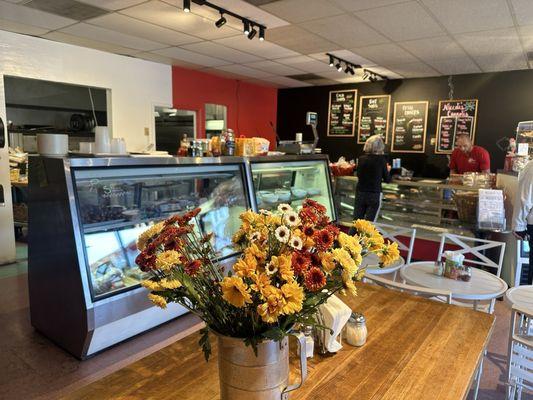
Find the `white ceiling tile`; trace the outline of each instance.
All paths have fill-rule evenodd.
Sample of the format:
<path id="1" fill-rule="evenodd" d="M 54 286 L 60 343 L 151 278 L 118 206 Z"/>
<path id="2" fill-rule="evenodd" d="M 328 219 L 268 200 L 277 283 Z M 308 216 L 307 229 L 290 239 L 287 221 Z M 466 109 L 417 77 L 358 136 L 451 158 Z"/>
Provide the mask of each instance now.
<path id="1" fill-rule="evenodd" d="M 332 55 L 337 56 L 341 58 L 346 61 L 351 62 L 355 64 L 358 64 L 365 67 L 375 65 L 376 63 L 363 57 L 348 50 L 340 50 L 331 52 Z M 322 57 L 318 57 L 314 55 L 310 55 L 310 56 L 329 63 L 329 57 L 325 53 Z"/>
<path id="2" fill-rule="evenodd" d="M 235 65 L 230 65 L 218 67 L 216 69 L 244 76 L 255 78 L 263 78 L 273 76 L 274 74 L 240 65 L 234 64 Z"/>
<path id="3" fill-rule="evenodd" d="M 312 85 L 321 86 L 334 85 L 338 83 L 337 81 L 332 80 L 325 78 L 318 78 L 320 79 L 316 79 L 306 80 L 306 82 L 312 84 Z"/>
<path id="4" fill-rule="evenodd" d="M 533 25 L 528 25 L 530 26 L 522 26 L 518 27 L 518 33 L 522 41 L 524 47 L 527 52 L 532 51 L 533 49 Z"/>
<path id="5" fill-rule="evenodd" d="M 404 3 L 394 4 L 387 7 L 377 8 L 364 11 L 357 11 L 355 15 L 372 27 L 388 37 L 392 40 L 396 41 L 416 39 L 441 35 L 445 33 L 438 24 L 426 11 L 421 5 L 414 1 L 410 1 Z"/>
<path id="6" fill-rule="evenodd" d="M 355 53 L 377 64 L 383 65 L 388 64 L 396 64 L 416 62 L 418 61 L 416 58 L 405 50 L 395 44 L 390 43 L 386 44 L 357 48 L 351 50 Z"/>
<path id="7" fill-rule="evenodd" d="M 491 31 L 486 31 L 480 32 L 459 34 L 455 36 L 456 39 L 471 56 L 477 56 L 492 55 L 522 51 L 522 48 L 515 28 L 510 28 Z"/>
<path id="8" fill-rule="evenodd" d="M 444 59 L 466 57 L 467 55 L 463 49 L 449 36 L 441 36 L 437 37 L 400 42 L 398 44 L 419 58 L 425 61 L 432 60 L 440 60 Z"/>
<path id="9" fill-rule="evenodd" d="M 319 35 L 345 48 L 353 48 L 389 42 L 389 40 L 354 16 L 349 14 L 345 14 L 302 23 L 298 25 L 315 34 Z"/>
<path id="10" fill-rule="evenodd" d="M 268 41 L 303 54 L 318 52 L 332 51 L 340 48 L 340 46 L 299 27 L 294 25 L 283 27 L 268 30 Z"/>
<path id="11" fill-rule="evenodd" d="M 511 2 L 518 25 L 529 25 L 533 24 L 533 1 L 529 0 L 511 0 Z"/>
<path id="12" fill-rule="evenodd" d="M 268 61 L 262 61 L 245 64 L 247 66 L 267 72 L 273 75 L 280 75 L 285 76 L 292 75 L 301 74 L 306 71 L 304 71 L 282 64 L 272 61 L 266 60 Z"/>
<path id="13" fill-rule="evenodd" d="M 203 55 L 187 50 L 177 47 L 173 47 L 165 49 L 152 51 L 154 53 L 175 59 L 180 60 L 194 64 L 201 65 L 208 67 L 213 67 L 231 64 L 229 62 L 219 59 Z"/>
<path id="14" fill-rule="evenodd" d="M 44 34 L 50 30 L 48 29 L 40 28 L 35 26 L 18 23 L 13 21 L 5 20 L 0 18 L 0 30 L 3 30 L 22 34 L 33 35 L 40 35 Z"/>
<path id="15" fill-rule="evenodd" d="M 110 10 L 118 10 L 136 5 L 144 2 L 147 0 L 78 0 L 78 1 L 98 7 Z"/>
<path id="16" fill-rule="evenodd" d="M 497 54 L 478 56 L 475 57 L 475 61 L 480 65 L 481 69 L 485 72 L 492 72 L 514 70 L 523 69 L 527 69 L 528 67 L 526 60 L 522 52 L 518 52 L 514 53 L 502 54 Z"/>
<path id="17" fill-rule="evenodd" d="M 233 36 L 241 32 L 228 26 L 217 29 L 212 20 L 198 16 L 193 13 L 186 13 L 177 7 L 158 1 L 150 1 L 121 11 L 120 13 L 148 22 L 204 39 L 209 40 Z"/>
<path id="18" fill-rule="evenodd" d="M 340 71 L 340 72 L 333 68 L 330 68 L 328 71 L 322 72 L 315 74 L 321 77 L 339 82 L 339 80 L 347 78 L 347 74 L 342 71 Z"/>
<path id="19" fill-rule="evenodd" d="M 343 10 L 324 0 L 280 0 L 261 6 L 262 9 L 292 23 L 296 23 L 325 17 L 329 16 L 342 14 Z"/>
<path id="20" fill-rule="evenodd" d="M 117 13 L 112 13 L 89 20 L 88 23 L 112 30 L 131 35 L 148 39 L 173 46 L 201 41 L 202 39 L 166 28 L 155 25 L 151 23 L 145 22 Z"/>
<path id="21" fill-rule="evenodd" d="M 333 3 L 344 9 L 348 11 L 357 11 L 386 6 L 391 5 L 397 3 L 405 2 L 405 0 L 332 0 Z"/>
<path id="22" fill-rule="evenodd" d="M 97 41 L 110 43 L 129 48 L 147 51 L 168 47 L 168 45 L 132 36 L 84 23 L 79 23 L 60 30 L 61 32 L 81 37 L 85 37 Z"/>
<path id="23" fill-rule="evenodd" d="M 42 36 L 44 38 L 59 42 L 66 43 L 78 46 L 87 47 L 103 51 L 119 54 L 127 55 L 131 55 L 135 54 L 139 52 L 138 50 L 128 48 L 113 44 L 90 39 L 84 37 L 80 37 L 56 31 L 57 32 L 51 32 Z"/>
<path id="24" fill-rule="evenodd" d="M 446 28 L 449 32 L 454 33 L 470 32 L 503 28 L 513 26 L 513 23 L 507 2 L 503 0 L 422 0 L 422 2 L 431 12 Z"/>
<path id="25" fill-rule="evenodd" d="M 285 48 L 269 41 L 268 39 L 262 42 L 257 40 L 249 40 L 244 34 L 238 34 L 240 35 L 228 38 L 214 40 L 214 42 L 248 53 L 253 54 L 268 59 L 296 56 L 300 53 Z"/>
<path id="26" fill-rule="evenodd" d="M 77 21 L 72 19 L 63 17 L 20 5 L 0 1 L 0 18 L 4 20 L 10 21 L 22 24 L 34 26 L 51 30 L 57 29 L 76 23 Z"/>
<path id="27" fill-rule="evenodd" d="M 182 48 L 202 54 L 217 58 L 235 63 L 243 63 L 257 61 L 262 59 L 260 57 L 236 50 L 222 45 L 217 43 L 211 42 L 204 42 L 181 46 Z"/>
<path id="28" fill-rule="evenodd" d="M 416 63 L 412 63 L 396 65 L 386 65 L 386 68 L 406 78 L 413 78 L 424 77 L 437 76 L 442 75 L 434 69 L 427 65 L 421 62 Z"/>
<path id="29" fill-rule="evenodd" d="M 280 77 L 282 76 L 278 77 L 274 77 L 262 78 L 262 80 L 275 83 L 286 87 L 300 87 L 313 86 L 313 85 L 305 82 L 290 78 L 286 77 Z"/>
<path id="30" fill-rule="evenodd" d="M 251 78 L 248 78 L 243 81 L 250 83 L 262 86 L 271 87 L 277 88 L 283 86 L 272 82 L 268 82 L 263 80 Z"/>
<path id="31" fill-rule="evenodd" d="M 202 69 L 206 67 L 196 64 L 190 63 L 172 58 L 149 52 L 142 52 L 135 54 L 135 57 L 159 63 L 173 65 L 191 69 Z"/>
<path id="32" fill-rule="evenodd" d="M 327 63 L 321 62 L 314 59 L 308 56 L 294 56 L 296 57 L 291 57 L 276 59 L 276 63 L 277 62 L 296 68 L 305 72 L 314 73 L 328 71 L 330 67 Z"/>
<path id="33" fill-rule="evenodd" d="M 482 72 L 480 68 L 476 64 L 470 57 L 461 57 L 457 58 L 447 58 L 436 61 L 437 60 L 428 61 L 428 64 L 443 75 L 451 75 L 462 74 L 477 73 Z"/>

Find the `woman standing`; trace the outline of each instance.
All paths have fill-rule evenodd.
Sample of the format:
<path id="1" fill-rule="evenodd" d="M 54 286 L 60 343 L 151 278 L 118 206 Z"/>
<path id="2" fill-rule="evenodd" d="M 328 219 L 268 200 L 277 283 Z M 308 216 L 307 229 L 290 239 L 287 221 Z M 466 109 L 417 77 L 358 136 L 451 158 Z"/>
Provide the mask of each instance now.
<path id="1" fill-rule="evenodd" d="M 382 188 L 381 187 L 382 181 L 386 182 L 390 182 L 390 167 L 384 155 L 385 145 L 381 135 L 373 135 L 365 142 L 363 155 L 359 157 L 357 165 L 357 172 L 358 182 L 356 192 L 356 198 L 354 212 L 354 219 L 365 219 L 369 221 L 375 221 L 381 205 Z"/>

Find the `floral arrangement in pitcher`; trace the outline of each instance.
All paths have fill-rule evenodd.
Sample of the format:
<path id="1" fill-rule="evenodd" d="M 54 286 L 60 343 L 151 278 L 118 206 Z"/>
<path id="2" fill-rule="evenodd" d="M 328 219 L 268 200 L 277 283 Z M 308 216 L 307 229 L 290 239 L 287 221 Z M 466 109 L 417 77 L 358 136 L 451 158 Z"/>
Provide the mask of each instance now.
<path id="1" fill-rule="evenodd" d="M 142 270 L 151 272 L 152 277 L 141 284 L 150 290 L 149 299 L 164 309 L 168 302 L 177 302 L 205 321 L 206 327 L 201 332 L 200 344 L 207 359 L 210 353 L 209 330 L 223 335 L 241 338 L 255 348 L 256 344 L 265 339 L 281 340 L 296 323 L 315 324 L 314 318 L 320 305 L 336 292 L 356 293 L 354 282 L 362 278 L 364 270 L 359 268 L 363 258 L 369 251 L 377 254 L 384 265 L 394 262 L 400 256 L 396 243 L 387 243 L 372 224 L 363 220 L 353 222 L 356 233 L 353 237 L 342 232 L 327 218 L 325 206 L 307 198 L 299 211 L 293 210 L 289 204 L 279 204 L 277 212 L 262 211 L 258 214 L 248 210 L 240 215 L 241 226 L 233 238 L 233 242 L 243 253 L 227 274 L 219 263 L 215 262 L 217 255 L 210 243 L 211 235 L 200 235 L 192 221 L 199 213 L 199 208 L 182 216 L 174 216 L 153 226 L 139 236 L 137 246 L 141 252 L 135 260 Z"/>

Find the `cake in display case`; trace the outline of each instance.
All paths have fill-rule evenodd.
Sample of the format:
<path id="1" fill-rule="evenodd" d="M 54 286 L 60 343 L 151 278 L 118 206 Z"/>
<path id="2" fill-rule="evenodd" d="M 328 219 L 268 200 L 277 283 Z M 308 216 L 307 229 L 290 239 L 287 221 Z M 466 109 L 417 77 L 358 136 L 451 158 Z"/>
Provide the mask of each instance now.
<path id="1" fill-rule="evenodd" d="M 259 209 L 274 210 L 280 203 L 288 203 L 294 208 L 298 209 L 306 198 L 310 198 L 319 202 L 327 208 L 327 213 L 331 220 L 336 220 L 336 215 L 332 193 L 327 156 L 316 155 L 308 157 L 303 156 L 263 157 L 250 158 L 252 178 L 256 202 Z"/>

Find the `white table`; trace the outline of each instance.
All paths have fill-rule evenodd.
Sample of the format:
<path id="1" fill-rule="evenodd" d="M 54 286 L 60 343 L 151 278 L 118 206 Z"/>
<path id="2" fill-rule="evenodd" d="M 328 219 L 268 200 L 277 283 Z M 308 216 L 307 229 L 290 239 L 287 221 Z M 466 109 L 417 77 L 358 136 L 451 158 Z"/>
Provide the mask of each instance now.
<path id="1" fill-rule="evenodd" d="M 472 276 L 469 282 L 451 279 L 444 277 L 438 276 L 433 273 L 434 267 L 434 262 L 416 262 L 403 266 L 400 270 L 401 277 L 409 284 L 430 288 L 448 290 L 452 293 L 452 299 L 469 300 L 474 302 L 474 307 L 476 310 L 478 301 L 488 300 L 492 300 L 504 294 L 508 288 L 507 283 L 503 280 L 495 275 L 477 268 L 472 268 Z"/>
<path id="2" fill-rule="evenodd" d="M 361 267 L 366 267 L 366 271 L 365 274 L 382 275 L 392 273 L 396 273 L 399 269 L 405 265 L 405 261 L 402 256 L 392 264 L 388 266 L 381 268 L 379 266 L 379 257 L 373 253 L 369 253 L 364 257 L 362 262 Z"/>
<path id="3" fill-rule="evenodd" d="M 524 285 L 522 286 L 517 286 L 509 289 L 505 294 L 505 300 L 508 305 L 511 306 L 515 305 L 526 310 L 533 310 L 533 285 Z"/>

